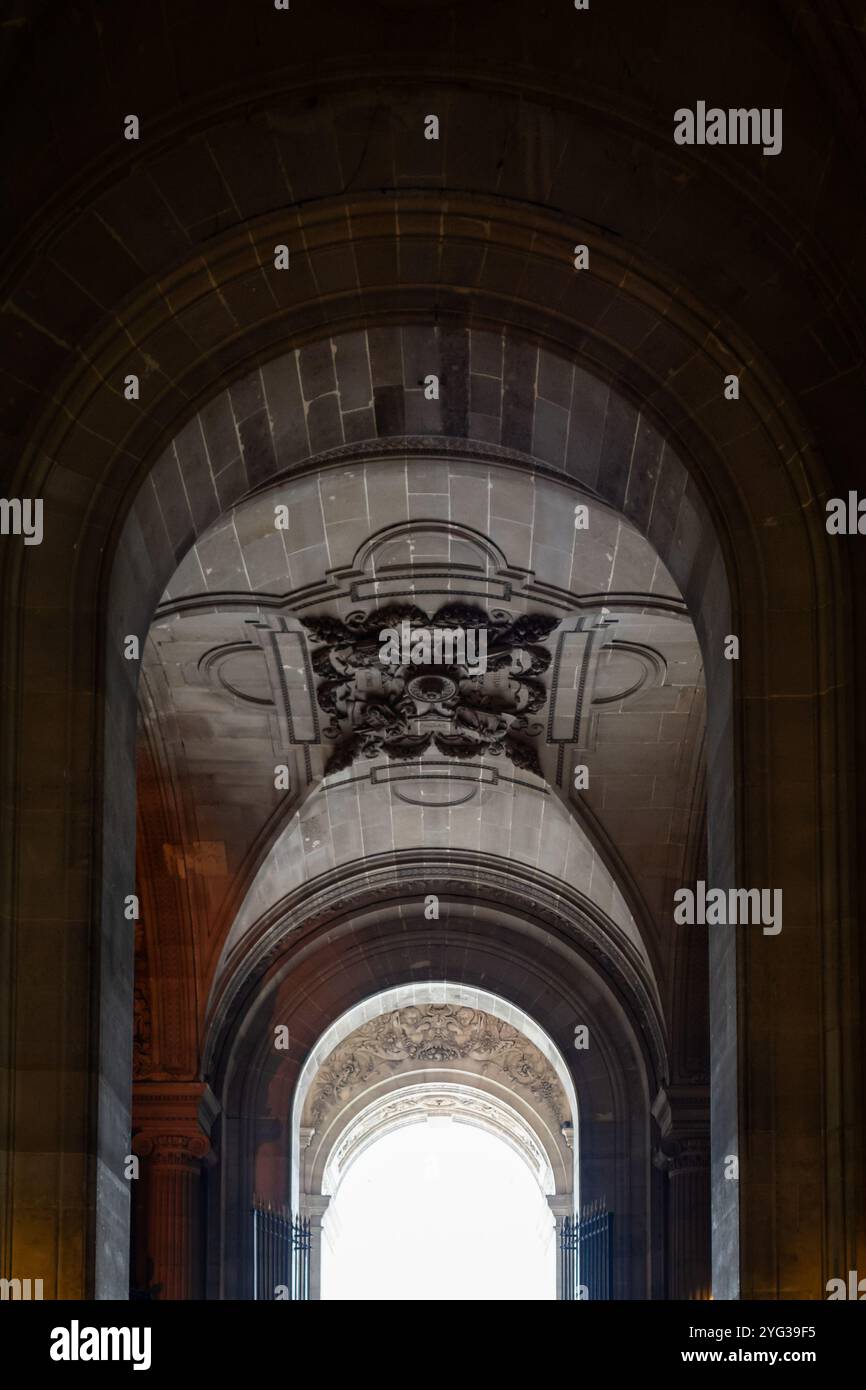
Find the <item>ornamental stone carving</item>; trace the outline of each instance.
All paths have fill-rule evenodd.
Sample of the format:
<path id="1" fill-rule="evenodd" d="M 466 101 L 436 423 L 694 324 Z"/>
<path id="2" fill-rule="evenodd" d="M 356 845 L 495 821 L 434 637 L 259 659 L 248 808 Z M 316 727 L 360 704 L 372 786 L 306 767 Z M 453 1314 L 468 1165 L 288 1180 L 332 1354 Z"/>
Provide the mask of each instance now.
<path id="1" fill-rule="evenodd" d="M 335 745 L 325 772 L 333 773 L 351 765 L 357 758 L 415 759 L 433 745 L 442 756 L 458 759 L 505 754 L 516 767 L 542 775 L 532 739 L 543 732 L 543 726 L 532 721 L 548 699 L 541 677 L 550 664 L 552 654 L 539 644 L 559 625 L 559 618 L 541 614 L 513 615 L 460 602 L 446 603 L 431 617 L 415 605 L 396 605 L 350 614 L 346 621 L 328 616 L 300 618 L 311 639 L 326 643 L 312 653 L 312 666 L 318 678 L 317 704 L 330 717 L 323 736 Z M 483 671 L 460 655 L 443 662 L 422 655 L 444 637 L 482 634 L 486 648 Z M 400 650 L 383 657 L 381 633 L 402 627 L 412 631 L 412 656 Z"/>
<path id="2" fill-rule="evenodd" d="M 570 1118 L 559 1080 L 551 1063 L 534 1044 L 509 1023 L 472 1007 L 446 1004 L 427 1004 L 402 1008 L 368 1021 L 336 1047 L 319 1069 L 305 1107 L 305 1120 L 318 1127 L 331 1110 L 351 1100 L 378 1076 L 395 1073 L 408 1063 L 435 1068 L 452 1066 L 461 1071 L 498 1078 L 533 1101 L 558 1128 Z"/>

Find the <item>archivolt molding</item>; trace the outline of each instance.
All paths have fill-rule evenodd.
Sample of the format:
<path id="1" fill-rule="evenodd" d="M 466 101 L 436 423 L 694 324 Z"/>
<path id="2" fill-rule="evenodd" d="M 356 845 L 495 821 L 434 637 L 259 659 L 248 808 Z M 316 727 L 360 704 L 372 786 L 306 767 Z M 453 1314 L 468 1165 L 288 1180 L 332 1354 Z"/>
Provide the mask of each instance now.
<path id="1" fill-rule="evenodd" d="M 753 406 L 779 444 L 778 460 L 797 460 L 789 475 L 797 496 L 802 492 L 803 454 L 793 437 L 788 401 L 785 415 L 773 409 L 781 389 L 761 374 L 760 356 L 751 345 L 730 338 L 724 342 L 718 319 L 684 294 L 681 285 L 666 293 L 658 272 L 642 280 L 636 276 L 632 255 L 616 251 L 608 239 L 589 229 L 580 233 L 591 249 L 595 276 L 657 314 L 662 301 L 667 320 L 676 315 L 679 328 L 702 354 L 712 354 L 714 367 L 722 375 L 732 361 L 750 361 L 743 391 L 753 393 Z M 448 236 L 480 252 L 498 237 L 526 248 L 522 253 L 555 275 L 567 275 L 576 226 L 541 209 L 464 193 L 449 195 Z M 284 218 L 270 213 L 214 239 L 205 273 L 199 260 L 179 268 L 160 285 L 160 294 L 197 302 L 214 292 L 214 285 L 258 273 L 272 251 L 274 236 L 286 237 Z M 514 332 L 539 337 L 570 357 L 575 353 L 567 317 L 527 301 L 519 303 L 519 321 L 515 321 L 516 301 L 502 291 L 474 290 L 478 304 L 474 322 L 513 326 Z M 642 391 L 610 366 L 611 344 L 599 341 L 596 352 L 585 327 L 581 332 L 582 358 L 600 377 L 617 380 L 617 391 L 651 410 L 668 436 L 680 440 L 687 421 L 678 409 L 665 418 L 663 394 L 672 382 L 650 380 L 644 367 Z M 64 447 L 57 431 L 67 432 L 68 420 L 87 415 L 99 377 L 77 365 L 58 391 L 70 402 L 67 412 L 52 411 L 41 437 L 37 426 L 32 449 L 41 449 L 44 465 Z M 131 342 L 146 353 L 151 291 L 145 291 L 113 325 L 116 341 L 101 333 L 98 352 L 107 365 L 100 375 L 109 378 L 128 357 Z M 342 199 L 324 199 L 304 210 L 311 257 L 319 250 L 345 246 L 348 205 Z M 448 286 L 429 286 L 433 298 L 428 306 L 427 287 L 405 285 L 405 307 L 389 302 L 389 317 L 411 320 L 428 313 L 443 322 L 465 315 L 465 303 L 452 304 Z M 441 191 L 413 192 L 400 211 L 401 230 L 410 235 L 442 237 Z M 351 201 L 351 226 L 355 237 L 381 237 L 382 199 L 367 196 Z M 331 337 L 357 325 L 358 291 L 352 290 L 351 307 L 334 299 L 331 316 Z M 256 360 L 267 361 L 285 351 L 286 335 L 279 311 L 268 328 L 268 341 L 256 353 Z M 189 414 L 189 400 L 162 431 L 161 442 L 167 445 Z M 252 365 L 248 346 L 243 361 L 223 370 L 223 380 L 239 376 Z M 321 335 L 318 324 L 297 335 L 297 343 L 313 341 Z M 130 440 L 125 441 L 129 454 L 152 456 L 154 441 L 143 451 Z M 370 303 L 365 317 L 369 323 L 384 321 L 382 310 Z M 704 480 L 712 486 L 712 473 L 703 465 Z M 189 399 L 201 405 L 205 400 L 194 391 Z M 291 250 L 305 255 L 303 243 Z M 701 442 L 715 454 L 710 439 Z M 293 236 L 303 240 L 302 227 Z"/>
<path id="2" fill-rule="evenodd" d="M 347 1125 L 330 1151 L 322 1179 L 322 1194 L 335 1196 L 342 1180 L 353 1163 L 366 1149 L 389 1133 L 407 1124 L 423 1122 L 430 1118 L 447 1118 L 456 1122 L 474 1125 L 504 1140 L 526 1163 L 545 1196 L 556 1193 L 554 1173 L 544 1145 L 525 1118 L 504 1101 L 472 1086 L 445 1082 L 420 1082 L 372 1103 Z"/>
<path id="3" fill-rule="evenodd" d="M 489 902 L 497 911 L 559 934 L 564 933 L 585 958 L 592 962 L 620 995 L 632 1017 L 657 1077 L 668 1076 L 667 1048 L 658 991 L 644 961 L 619 928 L 587 897 L 568 885 L 540 871 L 479 853 L 430 851 L 402 851 L 374 857 L 322 876 L 315 885 L 303 884 L 264 915 L 228 960 L 211 996 L 203 1066 L 205 1075 L 211 1075 L 240 1023 L 246 1001 L 254 996 L 266 975 L 277 969 L 293 938 L 345 921 L 372 907 L 392 909 L 397 888 L 403 905 L 417 904 L 420 916 L 426 895 L 439 893 L 444 911 L 459 914 L 461 903 Z"/>
<path id="4" fill-rule="evenodd" d="M 292 1180 L 294 1196 L 326 1192 L 328 1167 L 347 1134 L 360 1122 L 359 1139 L 371 1132 L 363 1119 L 414 1091 L 415 1095 L 457 1094 L 470 1087 L 489 1106 L 506 1108 L 512 1118 L 509 1127 L 513 1136 L 515 1122 L 530 1134 L 529 1152 L 542 1151 L 554 1192 L 571 1192 L 577 1189 L 577 1153 L 571 1141 L 578 1130 L 578 1101 L 572 1076 L 558 1047 L 534 1018 L 498 994 L 470 985 L 442 980 L 399 985 L 360 1001 L 333 1021 L 308 1053 L 296 1083 L 292 1105 Z"/>
<path id="5" fill-rule="evenodd" d="M 319 1069 L 305 1103 L 302 1124 L 321 1129 L 332 1111 L 374 1082 L 378 1074 L 392 1072 L 405 1062 L 420 1067 L 467 1062 L 482 1073 L 493 1075 L 513 1087 L 525 1089 L 536 1104 L 550 1112 L 550 1120 L 558 1126 L 572 1119 L 565 1095 L 550 1061 L 510 1023 L 471 1007 L 447 1003 L 411 1005 L 368 1020 L 333 1051 Z"/>

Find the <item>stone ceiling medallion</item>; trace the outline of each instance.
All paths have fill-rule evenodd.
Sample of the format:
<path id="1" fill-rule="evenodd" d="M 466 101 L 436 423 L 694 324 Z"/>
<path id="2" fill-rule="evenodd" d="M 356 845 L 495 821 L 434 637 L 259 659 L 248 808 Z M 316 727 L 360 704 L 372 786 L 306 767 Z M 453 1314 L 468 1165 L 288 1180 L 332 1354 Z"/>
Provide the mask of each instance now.
<path id="1" fill-rule="evenodd" d="M 432 745 L 445 757 L 455 759 L 505 754 L 515 766 L 542 776 L 537 753 L 531 741 L 544 731 L 532 718 L 547 702 L 547 690 L 541 678 L 552 661 L 550 652 L 541 644 L 559 624 L 560 618 L 544 614 L 513 616 L 506 611 L 450 601 L 430 616 L 414 604 L 392 605 L 349 615 L 345 621 L 328 615 L 300 618 L 311 639 L 325 644 L 312 651 L 312 668 L 319 680 L 316 693 L 319 707 L 330 717 L 322 736 L 335 744 L 325 773 L 341 771 L 360 758 L 416 759 Z M 387 644 L 384 633 L 400 633 L 404 641 Z"/>

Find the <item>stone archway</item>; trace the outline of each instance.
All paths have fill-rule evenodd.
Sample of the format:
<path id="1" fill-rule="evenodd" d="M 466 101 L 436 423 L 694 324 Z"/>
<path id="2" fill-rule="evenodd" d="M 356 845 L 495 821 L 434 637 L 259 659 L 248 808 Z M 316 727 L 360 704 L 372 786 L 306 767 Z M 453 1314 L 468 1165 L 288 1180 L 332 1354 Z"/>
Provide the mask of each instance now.
<path id="1" fill-rule="evenodd" d="M 493 1130 L 519 1151 L 550 1204 L 558 1233 L 563 1216 L 571 1215 L 579 1204 L 578 1113 L 573 1081 L 555 1044 L 524 1011 L 486 991 L 453 984 L 432 982 L 395 989 L 363 1001 L 336 1020 L 315 1044 L 299 1076 L 292 1103 L 292 1208 L 311 1218 L 313 1238 L 311 1269 L 312 1298 L 319 1297 L 323 1218 L 349 1164 L 368 1143 L 432 1109 Z"/>
<path id="2" fill-rule="evenodd" d="M 698 529 L 689 536 L 689 527 L 695 515 L 685 500 L 685 491 L 681 494 L 674 488 L 670 531 L 665 544 L 673 566 L 682 566 L 682 557 L 677 558 L 678 552 L 683 546 L 700 550 L 703 564 L 709 567 L 710 572 L 721 573 L 712 557 L 720 553 L 714 547 L 714 532 L 706 513 L 697 512 L 699 520 Z M 339 591 L 340 582 L 350 586 L 363 584 L 365 577 L 365 566 L 380 544 L 395 558 L 406 539 L 398 526 L 397 530 L 386 528 L 383 536 L 374 538 L 361 536 L 361 542 L 350 565 L 347 560 L 330 578 L 331 591 L 328 598 L 343 601 Z M 660 495 L 658 491 L 660 480 L 666 476 L 666 470 L 680 468 L 679 464 L 660 447 L 655 451 L 650 447 L 648 459 L 633 461 L 637 471 L 633 476 L 630 468 L 623 486 L 624 498 L 633 482 L 636 484 L 645 462 L 654 489 L 652 503 L 645 514 L 643 524 L 647 535 L 655 535 L 654 526 L 662 525 L 666 502 L 666 483 Z M 190 553 L 188 564 L 178 572 L 176 588 L 170 592 L 161 608 L 161 614 L 171 623 L 174 618 L 182 618 L 187 612 L 191 612 L 198 601 L 189 589 L 189 571 L 197 565 L 201 574 L 214 571 L 214 566 L 205 562 L 210 559 L 208 550 L 210 532 L 205 531 L 201 538 L 201 549 L 197 543 L 194 551 Z M 308 464 L 304 474 L 300 474 L 297 478 L 287 476 L 276 486 L 280 491 L 269 496 L 267 490 L 267 479 L 262 478 L 260 486 L 253 498 L 243 502 L 232 512 L 237 518 L 254 515 L 255 510 L 272 506 L 272 495 L 286 495 L 295 496 L 295 488 L 299 487 L 303 496 L 303 489 L 314 475 Z M 704 628 L 708 622 L 715 624 L 717 635 L 729 620 L 724 586 L 720 590 L 718 581 L 714 581 L 715 587 L 711 583 L 708 592 L 699 587 L 694 592 L 699 594 L 699 612 Z M 264 898 L 256 903 L 254 899 L 248 904 L 237 903 L 241 910 L 234 923 L 230 941 L 230 945 L 243 969 L 245 969 L 244 955 L 247 943 L 241 940 L 244 927 L 261 914 L 261 909 L 270 910 L 267 891 Z M 386 449 L 384 462 L 392 468 L 394 464 L 400 462 L 400 451 L 406 449 L 413 452 L 423 466 L 424 459 L 431 456 L 431 445 L 428 439 L 416 438 L 407 441 L 403 436 L 390 449 Z M 234 604 L 242 606 L 250 601 L 242 589 L 226 589 L 225 582 L 220 579 L 221 571 L 216 565 L 216 578 L 217 590 L 213 604 L 214 612 L 225 609 L 231 609 Z M 693 1089 L 686 1092 L 678 1107 L 687 1124 L 693 1124 L 693 1112 L 698 1102 L 701 1085 L 706 1079 L 699 1074 L 690 1073 L 688 1085 Z M 356 452 L 356 446 L 345 446 L 334 456 L 327 452 L 321 461 L 323 467 L 322 472 L 329 470 L 333 473 L 342 468 L 345 472 Z M 683 613 L 684 604 L 675 587 L 658 595 L 659 609 Z M 726 680 L 715 683 L 717 697 L 712 711 L 714 720 L 720 720 L 725 706 L 725 701 L 731 694 Z M 537 354 L 537 373 L 546 380 L 556 383 L 557 371 L 552 358 Z M 167 490 L 162 501 L 158 501 L 159 508 L 168 508 L 169 514 L 173 509 L 172 497 L 179 499 L 180 494 L 172 491 L 174 486 L 172 470 L 175 466 L 168 460 Z M 488 547 L 487 560 L 495 574 L 496 568 L 509 570 L 508 559 L 502 550 Z M 540 471 L 549 466 L 540 464 L 538 459 L 531 457 L 520 457 L 520 451 L 511 451 L 513 456 L 508 461 L 515 467 L 530 467 Z M 392 346 L 400 342 L 401 360 L 403 352 L 417 347 L 412 330 L 401 330 L 399 338 L 391 337 Z M 503 451 L 489 444 L 472 463 L 477 465 L 482 458 L 487 460 L 487 467 L 492 470 Z M 544 397 L 536 396 L 530 413 L 529 438 L 534 441 L 537 431 L 534 416 L 536 412 L 543 412 Z M 716 970 L 716 1000 L 720 1003 L 722 999 L 721 982 L 727 977 L 733 960 L 728 958 L 725 968 Z M 365 472 L 372 462 L 378 462 L 378 455 L 381 445 L 377 443 L 373 448 L 360 451 Z M 675 1127 L 680 1122 L 672 1116 L 671 1105 L 662 1102 L 657 1110 L 664 1123 Z M 736 1195 L 731 1193 L 729 1183 L 722 1191 L 729 1215 Z M 709 648 L 711 659 L 714 651 L 718 669 L 727 677 L 731 674 L 718 658 L 718 645 Z M 301 358 L 297 357 L 289 371 L 294 370 L 300 383 L 305 370 L 301 365 Z M 240 654 L 240 648 L 243 644 L 234 643 L 231 651 L 221 653 L 236 661 Z M 479 339 L 479 353 L 490 348 L 489 335 L 480 334 Z M 184 475 L 195 473 L 191 455 L 183 464 Z M 635 415 L 631 420 L 635 440 L 641 432 L 639 418 Z M 725 827 L 724 822 L 718 822 L 720 846 L 730 827 Z M 231 687 L 237 697 L 242 693 L 235 675 L 229 675 L 229 685 L 234 678 L 235 684 Z M 267 881 L 267 874 L 257 877 L 254 886 L 254 893 Z M 464 457 L 467 446 L 469 454 L 478 453 L 478 444 L 460 446 L 465 450 L 459 457 Z M 699 1142 L 700 1150 L 706 1162 L 706 1144 L 703 1135 Z M 440 451 L 447 457 L 455 452 L 453 443 Z M 669 1097 L 679 1097 L 680 1093 L 675 1086 L 667 1089 Z M 571 400 L 574 393 L 576 379 L 572 370 L 571 383 Z M 382 332 L 378 340 L 380 344 L 388 341 L 388 335 Z M 703 569 L 700 576 L 701 582 L 707 581 L 707 570 Z M 605 430 L 609 413 L 609 401 L 605 407 Z M 189 481 L 183 484 L 184 496 L 188 496 Z M 716 763 L 716 774 L 721 775 L 722 763 Z M 728 1064 L 733 1065 L 734 1056 L 731 1052 L 728 1057 Z M 405 382 L 402 393 L 411 395 L 411 388 L 405 388 Z M 181 478 L 180 465 L 176 466 L 176 477 Z M 596 502 L 597 506 L 604 512 L 605 504 Z M 690 582 L 694 583 L 694 570 L 690 574 Z M 708 639 L 706 630 L 703 635 L 705 646 Z M 729 1105 L 727 1112 L 729 1120 L 732 1112 Z M 660 496 L 659 507 L 658 513 L 655 504 Z M 301 862 L 300 856 L 295 856 L 296 864 Z M 466 542 L 469 535 L 463 535 L 462 542 Z M 581 429 L 586 426 L 585 418 L 581 423 Z M 217 653 L 213 652 L 208 654 L 208 660 Z M 635 526 L 635 530 L 639 535 L 641 527 Z M 723 745 L 717 743 L 717 749 L 721 749 Z M 434 344 L 439 342 L 434 334 Z M 682 470 L 681 477 L 685 480 L 685 474 Z M 719 699 L 719 688 L 723 693 Z M 550 389 L 555 391 L 555 383 Z M 212 668 L 217 670 L 215 662 Z M 717 1126 L 717 1134 L 721 1133 Z M 728 1148 L 734 1144 L 732 1140 Z M 370 379 L 372 389 L 372 375 Z"/>
<path id="3" fill-rule="evenodd" d="M 574 661 L 583 661 L 593 678 L 582 677 L 588 705 L 611 699 L 625 728 L 630 690 L 652 694 L 665 681 L 664 635 L 665 624 L 680 630 L 695 668 L 684 684 L 699 683 L 697 643 L 676 585 L 637 526 L 567 478 L 550 476 L 537 462 L 491 446 L 476 457 L 473 445 L 439 450 L 436 442 L 415 440 L 408 459 L 395 450 L 380 458 L 367 450 L 352 465 L 349 453 L 257 492 L 200 537 L 172 581 L 157 614 L 151 642 L 163 645 L 158 660 L 144 663 L 148 692 L 159 677 L 185 694 L 179 730 L 194 741 L 200 716 L 214 712 L 216 693 L 251 711 L 268 709 L 279 727 L 281 757 L 296 720 L 311 716 L 283 697 L 281 670 L 303 666 L 303 631 L 292 616 L 297 607 L 327 616 L 373 594 L 387 573 L 389 590 L 413 590 L 417 582 L 410 546 L 421 552 L 423 590 L 434 603 L 470 585 L 477 595 L 510 603 L 519 612 L 539 603 L 571 616 L 601 609 L 653 625 L 653 652 L 634 631 L 622 650 L 632 667 L 623 682 L 610 667 L 607 686 L 595 688 L 586 635 L 575 631 L 576 654 L 560 685 L 576 689 Z M 363 880 L 377 870 L 371 851 L 401 855 L 401 874 L 394 881 L 396 895 L 404 898 L 409 886 L 406 870 L 430 882 L 434 861 L 427 805 L 409 809 L 410 776 L 425 775 L 425 766 L 390 769 L 386 783 L 377 766 L 352 768 L 348 780 L 326 778 L 327 786 L 309 785 L 297 816 L 269 826 L 269 847 L 255 869 L 247 894 L 234 897 L 220 956 L 220 927 L 208 934 L 213 973 L 204 1073 L 211 1074 L 221 1046 L 231 1046 L 235 1002 L 263 984 L 276 953 L 315 912 L 309 890 L 328 873 L 325 902 L 346 901 L 353 856 L 365 854 L 357 870 Z M 580 897 L 575 930 L 586 935 L 589 921 L 596 926 L 595 952 L 603 973 L 624 989 L 639 1017 L 640 1045 L 653 1057 L 645 1087 L 651 1101 L 669 1075 L 653 963 L 657 955 L 660 900 L 648 912 L 622 872 L 615 872 L 598 851 L 598 836 L 580 831 L 578 807 L 541 784 L 562 782 L 555 755 L 543 778 L 492 764 L 447 810 L 447 825 L 437 827 L 437 848 L 443 835 L 449 849 L 448 890 L 477 883 L 482 858 L 473 847 L 473 821 L 483 805 L 501 843 L 504 826 L 511 826 L 509 853 L 523 866 L 525 899 L 535 907 L 543 896 L 560 915 L 576 889 Z M 331 566 L 326 579 L 298 594 L 285 594 L 279 567 L 287 563 L 290 576 L 305 560 L 304 538 L 313 533 L 319 500 L 332 491 L 344 499 L 361 480 L 369 501 L 415 469 L 424 471 L 425 482 L 445 480 L 436 494 L 448 500 L 453 516 L 431 521 L 429 501 L 421 489 L 407 485 L 406 520 L 371 532 L 368 516 L 355 525 L 338 516 L 321 522 Z M 550 554 L 573 544 L 575 497 L 588 501 L 598 522 L 598 570 L 575 589 L 569 573 L 551 572 Z M 635 1248 L 625 1261 L 651 1263 L 646 1177 L 620 1175 L 624 1243 L 632 1219 Z M 539 514 L 539 533 L 515 558 L 514 510 L 527 492 Z M 320 742 L 309 729 L 289 801 L 291 810 L 300 804 L 294 788 L 322 774 Z M 221 784 L 219 766 L 207 768 L 214 804 L 236 807 L 241 790 L 233 777 Z M 493 492 L 488 514 L 471 527 L 461 486 Z M 260 610 L 255 626 L 281 653 L 275 662 L 261 642 L 244 640 L 237 623 L 253 605 Z M 387 810 L 388 831 L 373 844 L 364 826 L 377 822 L 395 787 L 400 797 L 399 817 Z M 274 500 L 288 498 L 294 528 L 282 539 L 273 533 Z M 506 503 L 496 501 L 504 478 L 518 479 L 521 496 Z M 621 1290 L 646 1291 L 646 1273 L 624 1272 Z M 276 747 L 265 742 L 259 787 L 267 785 Z M 250 760 L 252 724 L 234 729 Z M 599 1114 L 625 1118 L 623 1101 L 599 1108 Z M 651 1149 L 649 1119 L 634 1157 Z M 273 540 L 278 541 L 275 578 L 266 569 Z M 578 721 L 573 710 L 565 713 L 567 743 Z M 600 1156 L 610 1142 L 599 1134 L 589 1148 Z M 616 556 L 626 557 L 626 578 L 618 579 Z M 706 1105 L 692 1079 L 694 1110 Z M 323 835 L 321 827 L 340 824 L 340 834 Z M 229 1242 L 242 1250 L 242 1225 Z M 272 1098 L 257 1093 L 273 1119 Z M 245 1141 L 257 1152 L 263 1141 L 256 1135 Z M 259 1057 L 249 1062 L 253 1072 L 268 1065 Z M 556 374 L 552 362 L 544 361 L 542 376 Z M 645 1095 L 634 1114 L 647 1115 Z"/>
<path id="4" fill-rule="evenodd" d="M 275 919 L 264 963 L 245 984 L 238 981 L 232 1006 L 215 1012 L 213 1049 L 208 1066 L 221 1109 L 220 1159 L 222 1203 L 216 1231 L 230 1258 L 222 1273 L 222 1296 L 245 1296 L 248 1206 L 253 1194 L 277 1204 L 291 1205 L 293 1175 L 300 1172 L 299 1134 L 293 1155 L 291 1112 L 305 1060 L 311 1075 L 335 1042 L 321 1042 L 323 1021 L 347 1015 L 360 1021 L 373 984 L 390 988 L 394 1004 L 423 990 L 428 978 L 451 980 L 473 1009 L 496 993 L 526 1014 L 555 1021 L 554 1043 L 586 1105 L 579 1116 L 582 1202 L 606 1198 L 618 1214 L 617 1297 L 645 1297 L 660 1278 L 660 1251 L 654 1243 L 664 1195 L 648 1178 L 653 1125 L 648 1104 L 668 1070 L 663 1059 L 654 1060 L 653 1034 L 638 996 L 626 1008 L 627 975 L 617 985 L 593 964 L 591 938 L 599 923 L 587 931 L 585 952 L 576 931 L 581 909 L 566 905 L 560 884 L 538 902 L 538 881 L 490 861 L 482 873 L 470 860 L 464 881 L 457 887 L 451 856 L 443 856 L 440 868 L 429 850 L 415 864 L 408 855 L 388 869 L 360 864 L 353 884 L 339 874 L 301 907 L 295 929 L 288 909 L 281 932 Z M 588 1023 L 594 1042 L 588 1051 L 575 1050 L 575 1023 Z M 287 1028 L 293 1044 L 289 1052 L 274 1051 L 274 1027 Z M 440 896 L 440 920 L 424 918 L 425 895 Z M 326 931 L 305 925 L 325 920 Z"/>
<path id="5" fill-rule="evenodd" d="M 1 809 L 16 828 L 2 872 L 10 957 L 56 960 L 60 929 L 68 973 L 35 999 L 22 991 L 4 1044 L 4 1071 L 43 1074 L 46 1035 L 62 1016 L 50 1064 L 76 1083 L 85 1056 L 90 1080 L 57 1135 L 34 1113 L 18 1117 L 5 1176 L 11 1232 L 3 1249 L 31 1250 L 34 1230 L 47 1229 L 46 1286 L 66 1293 L 123 1290 L 127 1193 L 118 1175 L 128 1135 L 132 942 L 116 936 L 117 911 L 132 882 L 134 680 L 117 658 L 119 635 L 146 631 L 152 607 L 201 519 L 152 511 L 145 533 L 127 535 L 112 597 L 107 574 L 133 491 L 165 447 L 223 387 L 288 346 L 321 338 L 323 325 L 355 329 L 418 314 L 462 333 L 467 321 L 508 326 L 580 358 L 642 402 L 688 463 L 689 481 L 679 494 L 688 515 L 702 491 L 719 532 L 742 641 L 742 676 L 711 737 L 723 844 L 712 835 L 715 881 L 781 884 L 798 909 L 791 963 L 769 961 L 752 941 L 737 942 L 717 1013 L 725 1074 L 743 1073 L 716 1117 L 723 1153 L 743 1126 L 743 1251 L 730 1205 L 722 1232 L 722 1270 L 743 1268 L 743 1295 L 808 1293 L 834 1269 L 856 1266 L 861 1097 L 851 1079 L 859 1053 L 855 913 L 851 911 L 850 685 L 857 661 L 850 652 L 847 563 L 820 532 L 820 503 L 832 477 L 857 481 L 858 446 L 845 437 L 861 391 L 847 239 L 857 233 L 834 200 L 849 157 L 836 151 L 835 179 L 814 180 L 812 142 L 766 194 L 729 155 L 713 166 L 701 151 L 673 151 L 667 130 L 682 64 L 660 64 L 660 104 L 637 90 L 623 104 L 618 55 L 592 49 L 594 81 L 588 98 L 573 91 L 577 42 L 560 16 L 552 44 L 512 5 L 526 66 L 518 72 L 494 31 L 484 74 L 462 59 L 460 89 L 442 85 L 438 64 L 454 72 L 452 31 L 413 54 L 414 88 L 392 93 L 397 113 L 434 93 L 453 101 L 466 134 L 419 190 L 413 152 L 395 135 L 372 74 L 398 72 L 412 44 L 404 31 L 395 53 L 378 18 L 363 35 L 352 100 L 311 20 L 303 33 L 324 74 L 327 158 L 308 158 L 308 77 L 252 32 L 231 50 L 194 115 L 166 93 L 133 165 L 117 140 L 114 115 L 94 120 L 66 164 L 21 159 L 22 240 L 10 249 L 9 291 L 19 356 L 4 409 L 21 494 L 46 497 L 49 546 L 4 564 L 5 651 L 11 713 Z M 180 1076 L 197 1076 L 197 1023 L 203 1010 L 186 941 L 171 962 L 188 991 Z M 43 61 L 96 92 L 100 46 L 67 74 L 68 31 L 63 17 L 44 36 Z M 254 409 L 223 472 L 255 486 L 261 421 Z M 45 1153 L 54 1193 L 44 1212 L 33 1214 L 19 1170 L 33 1152 Z M 517 100 L 530 114 L 532 160 L 519 140 L 494 159 L 490 130 L 508 133 Z M 721 369 L 749 362 L 741 409 L 732 414 L 719 398 Z M 127 366 L 150 378 L 146 409 L 127 411 L 118 389 Z M 298 274 L 290 286 L 267 275 L 268 253 L 287 234 Z M 832 147 L 836 92 L 809 102 L 810 123 Z M 577 225 L 592 251 L 594 273 L 576 285 L 568 258 Z M 701 595 L 708 552 L 691 535 L 679 557 Z M 219 148 L 220 175 L 202 186 L 194 159 L 210 136 Z M 812 77 L 828 54 L 820 29 L 804 61 Z M 675 198 L 681 217 L 658 218 L 658 186 Z M 792 1040 L 787 1015 L 796 999 L 809 1034 Z M 58 276 L 44 273 L 52 246 L 67 290 L 51 300 Z M 816 1119 L 804 1157 L 797 1104 Z M 476 199 L 461 193 L 469 166 L 481 168 Z M 609 486 L 621 491 L 613 420 Z M 249 182 L 264 135 L 268 153 L 260 181 Z M 166 146 L 191 135 L 178 168 Z M 35 238 L 29 216 L 51 194 Z M 95 674 L 107 650 L 112 671 L 104 684 Z M 838 977 L 821 983 L 825 961 L 838 962 Z M 399 391 L 381 401 L 385 423 Z M 778 1136 L 768 1153 L 766 1114 Z M 71 1255 L 56 1259 L 62 1232 Z M 162 549 L 155 564 L 143 536 Z"/>
<path id="6" fill-rule="evenodd" d="M 301 1190 L 324 1191 L 325 1173 L 338 1140 L 337 1130 L 354 1122 L 361 1110 L 408 1083 L 453 1082 L 464 1075 L 477 1087 L 494 1095 L 508 1093 L 512 1105 L 540 1137 L 555 1192 L 578 1194 L 579 1154 L 570 1139 L 578 1127 L 578 1103 L 573 1080 L 556 1044 L 523 1009 L 489 992 L 454 983 L 433 981 L 399 987 L 364 1000 L 336 1020 L 316 1043 L 300 1073 L 293 1101 L 292 1132 L 317 1130 L 318 1142 L 306 1143 L 306 1159 L 296 1178 Z"/>

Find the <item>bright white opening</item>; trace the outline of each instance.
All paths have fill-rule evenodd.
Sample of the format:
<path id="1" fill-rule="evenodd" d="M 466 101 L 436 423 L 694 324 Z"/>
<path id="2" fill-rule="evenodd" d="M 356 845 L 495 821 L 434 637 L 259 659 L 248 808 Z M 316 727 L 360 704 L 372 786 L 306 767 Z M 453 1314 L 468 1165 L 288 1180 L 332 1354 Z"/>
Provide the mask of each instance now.
<path id="1" fill-rule="evenodd" d="M 329 1300 L 400 1301 L 551 1300 L 555 1298 L 554 1216 L 526 1164 L 506 1142 L 472 1125 L 437 1117 L 392 1130 L 359 1155 L 347 1172 L 325 1218 L 322 1257 L 322 1298 Z"/>

